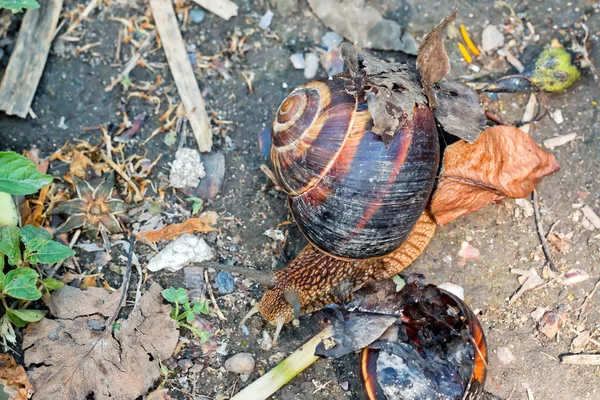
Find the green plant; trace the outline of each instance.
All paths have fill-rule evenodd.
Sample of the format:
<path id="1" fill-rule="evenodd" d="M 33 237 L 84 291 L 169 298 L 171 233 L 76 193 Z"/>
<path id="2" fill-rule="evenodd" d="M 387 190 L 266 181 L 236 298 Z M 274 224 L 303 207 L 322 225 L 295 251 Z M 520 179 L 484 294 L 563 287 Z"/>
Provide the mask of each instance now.
<path id="1" fill-rule="evenodd" d="M 192 203 L 192 215 L 195 215 L 202 210 L 204 203 L 202 199 L 195 197 L 191 197 L 187 198 L 187 201 Z"/>
<path id="2" fill-rule="evenodd" d="M 18 223 L 18 215 L 17 210 L 13 201 L 11 195 L 25 195 L 34 193 L 52 182 L 52 176 L 40 173 L 32 162 L 26 158 L 14 152 L 0 152 L 0 226 L 9 225 L 16 226 Z M 3 0 L 0 0 L 0 8 L 2 3 Z"/>
<path id="3" fill-rule="evenodd" d="M 51 278 L 40 279 L 37 271 L 30 266 L 37 264 L 51 264 L 61 261 L 74 254 L 72 249 L 52 240 L 52 235 L 43 229 L 29 225 L 22 228 L 18 227 L 18 213 L 11 195 L 23 195 L 32 194 L 52 182 L 52 176 L 40 173 L 32 162 L 26 158 L 13 152 L 0 152 L 0 233 L 0 302 L 4 309 L 4 314 L 0 319 L 0 334 L 6 347 L 8 341 L 14 343 L 16 339 L 14 327 L 24 327 L 30 322 L 40 321 L 47 311 L 27 309 L 27 303 L 42 298 L 42 290 L 49 292 L 63 286 L 61 282 Z M 17 1 L 0 0 L 0 7 L 10 8 L 6 4 L 16 7 Z M 5 271 L 5 262 L 13 269 Z"/>
<path id="4" fill-rule="evenodd" d="M 208 301 L 205 299 L 195 299 L 193 305 L 190 305 L 187 292 L 184 288 L 175 289 L 174 287 L 170 287 L 161 292 L 162 296 L 169 302 L 175 304 L 171 311 L 171 317 L 178 323 L 180 327 L 187 329 L 199 336 L 201 344 L 210 339 L 211 334 L 189 325 L 196 317 L 196 315 L 204 314 L 205 315 L 209 315 Z"/>
<path id="5" fill-rule="evenodd" d="M 4 226 L 0 228 L 0 301 L 4 308 L 5 314 L 0 320 L 0 334 L 5 340 L 14 341 L 14 333 L 8 325 L 12 323 L 15 327 L 25 327 L 27 323 L 39 321 L 47 311 L 26 309 L 25 303 L 29 301 L 36 301 L 42 297 L 42 288 L 49 292 L 63 286 L 62 282 L 52 278 L 41 279 L 35 269 L 30 266 L 36 264 L 52 264 L 61 261 L 74 254 L 73 250 L 66 246 L 52 240 L 52 235 L 43 229 L 29 225 L 22 228 L 11 226 Z M 5 258 L 10 266 L 15 267 L 4 273 Z"/>
<path id="6" fill-rule="evenodd" d="M 0 8 L 6 8 L 12 11 L 13 13 L 22 12 L 23 8 L 28 9 L 36 9 L 41 6 L 34 0 L 0 0 Z"/>

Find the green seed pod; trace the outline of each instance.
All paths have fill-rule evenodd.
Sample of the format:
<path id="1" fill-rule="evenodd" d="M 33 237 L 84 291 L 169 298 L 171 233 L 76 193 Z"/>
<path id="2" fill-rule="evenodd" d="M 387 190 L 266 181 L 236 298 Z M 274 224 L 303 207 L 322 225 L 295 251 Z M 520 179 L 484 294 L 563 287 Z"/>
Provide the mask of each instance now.
<path id="1" fill-rule="evenodd" d="M 546 92 L 562 92 L 572 85 L 581 76 L 581 72 L 577 66 L 573 63 L 573 54 L 563 48 L 555 47 L 550 47 L 542 52 L 535 62 L 535 66 L 532 75 L 532 81 L 539 86 Z"/>

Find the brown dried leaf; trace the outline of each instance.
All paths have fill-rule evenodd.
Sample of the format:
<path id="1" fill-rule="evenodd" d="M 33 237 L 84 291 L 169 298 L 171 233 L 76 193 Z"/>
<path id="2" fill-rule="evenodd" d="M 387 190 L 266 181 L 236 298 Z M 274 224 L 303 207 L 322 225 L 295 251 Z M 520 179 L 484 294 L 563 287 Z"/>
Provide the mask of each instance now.
<path id="1" fill-rule="evenodd" d="M 539 148 L 528 135 L 517 128 L 508 126 L 496 126 L 484 130 L 472 145 L 462 140 L 447 147 L 444 155 L 443 168 L 439 183 L 431 201 L 431 211 L 437 223 L 444 225 L 463 215 L 476 211 L 485 206 L 504 197 L 521 198 L 530 194 L 541 178 L 559 170 L 559 165 L 555 157 Z"/>
<path id="2" fill-rule="evenodd" d="M 82 179 L 86 179 L 86 172 L 87 168 L 93 165 L 92 161 L 82 152 L 76 151 L 78 150 L 73 150 L 72 161 L 71 160 L 70 171 L 71 175 L 77 176 Z"/>
<path id="3" fill-rule="evenodd" d="M 3 387 L 3 392 L 7 394 L 11 400 L 26 400 L 30 398 L 34 391 L 34 388 L 30 382 L 25 370 L 23 366 L 17 364 L 12 355 L 8 354 L 0 354 L 0 383 Z"/>
<path id="4" fill-rule="evenodd" d="M 163 304 L 160 285 L 154 283 L 142 297 L 139 305 L 113 334 L 104 335 L 100 327 L 106 320 L 97 314 L 99 307 L 89 306 L 86 299 L 90 290 L 69 292 L 57 291 L 52 296 L 57 304 L 75 303 L 88 305 L 70 313 L 77 316 L 71 319 L 61 318 L 53 320 L 44 318 L 40 322 L 29 325 L 25 332 L 23 343 L 25 350 L 25 365 L 32 368 L 29 375 L 37 390 L 37 396 L 41 399 L 83 399 L 92 394 L 95 400 L 122 399 L 133 399 L 146 393 L 160 375 L 159 361 L 171 356 L 176 346 L 179 336 L 177 324 L 170 316 L 170 306 Z M 105 305 L 111 296 L 106 292 L 105 297 L 97 299 Z"/>
<path id="5" fill-rule="evenodd" d="M 46 174 L 49 166 L 49 158 L 40 159 L 39 155 L 40 149 L 34 148 L 28 151 L 25 151 L 24 156 L 34 163 L 38 171 L 42 174 Z"/>
<path id="6" fill-rule="evenodd" d="M 154 243 L 163 240 L 171 240 L 183 234 L 188 233 L 200 232 L 205 233 L 217 230 L 210 226 L 211 220 L 208 218 L 191 218 L 181 223 L 170 225 L 158 230 L 147 232 L 140 232 L 139 234 L 149 241 Z"/>
<path id="7" fill-rule="evenodd" d="M 119 290 L 111 294 L 102 288 L 94 287 L 90 287 L 83 291 L 71 286 L 64 286 L 54 292 L 49 301 L 50 312 L 57 318 L 69 319 L 73 319 L 79 316 L 85 315 L 98 314 L 102 316 L 108 317 L 112 315 L 118 305 L 121 294 Z M 98 275 L 88 275 L 87 277 L 96 277 Z"/>
<path id="8" fill-rule="evenodd" d="M 444 32 L 449 23 L 455 20 L 457 14 L 458 8 L 456 7 L 450 16 L 445 18 L 431 31 L 427 34 L 421 43 L 418 50 L 417 67 L 421 75 L 421 83 L 426 96 L 432 109 L 437 106 L 435 94 L 432 89 L 432 86 L 439 81 L 449 73 L 451 68 L 450 61 L 443 42 L 443 38 Z"/>

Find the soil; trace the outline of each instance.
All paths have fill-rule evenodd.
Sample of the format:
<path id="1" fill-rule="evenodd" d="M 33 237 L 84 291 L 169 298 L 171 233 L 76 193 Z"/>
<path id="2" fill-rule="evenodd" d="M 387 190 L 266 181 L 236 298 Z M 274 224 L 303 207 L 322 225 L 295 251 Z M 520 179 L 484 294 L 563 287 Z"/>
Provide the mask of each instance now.
<path id="1" fill-rule="evenodd" d="M 600 399 L 600 366 L 559 364 L 560 355 L 568 352 L 577 330 L 590 330 L 597 340 L 600 330 L 600 303 L 597 295 L 580 321 L 577 310 L 600 276 L 600 233 L 585 229 L 577 217 L 583 204 L 600 213 L 599 89 L 588 72 L 566 92 L 549 95 L 550 110 L 560 109 L 565 121 L 559 125 L 548 117 L 533 126 L 530 134 L 537 143 L 560 134 L 577 133 L 577 140 L 552 150 L 562 168 L 537 186 L 544 229 L 571 236 L 567 254 L 550 249 L 562 273 L 576 267 L 586 271 L 592 279 L 567 287 L 555 282 L 528 293 L 511 305 L 507 301 L 520 286 L 511 270 L 535 268 L 541 276 L 545 262 L 534 221 L 514 200 L 506 200 L 439 228 L 427 249 L 407 271 L 422 273 L 430 283 L 452 282 L 464 288 L 466 302 L 478 312 L 487 337 L 490 369 L 486 390 L 506 399 Z M 280 268 L 307 243 L 293 223 L 279 227 L 289 235 L 282 254 L 263 232 L 291 219 L 282 193 L 275 191 L 259 168 L 266 161 L 258 148 L 257 133 L 269 126 L 279 104 L 294 87 L 305 82 L 303 71 L 292 68 L 289 55 L 317 47 L 328 30 L 312 12 L 305 0 L 299 0 L 299 10 L 286 17 L 276 14 L 268 36 L 257 25 L 259 19 L 270 7 L 265 0 L 237 0 L 239 15 L 225 22 L 209 12 L 201 23 L 188 22 L 181 30 L 190 51 L 207 57 L 227 49 L 233 34 L 253 32 L 246 41 L 252 48 L 242 56 L 230 56 L 227 65 L 231 78 L 226 80 L 213 69 L 196 69 L 198 81 L 215 124 L 214 149 L 226 155 L 225 181 L 219 195 L 203 208 L 219 212 L 221 233 L 211 244 L 220 259 L 263 270 Z M 68 141 L 102 142 L 102 132 L 83 128 L 120 123 L 125 109 L 130 119 L 144 112 L 148 116 L 142 129 L 125 149 L 130 154 L 145 154 L 151 160 L 163 155 L 151 178 L 165 184 L 178 144 L 166 145 L 162 133 L 145 144 L 141 143 L 161 124 L 158 117 L 166 111 L 166 95 L 157 114 L 153 105 L 137 97 L 129 98 L 121 85 L 108 92 L 103 89 L 122 69 L 123 63 L 113 64 L 120 23 L 108 17 L 127 18 L 149 12 L 145 3 L 139 2 L 133 7 L 115 2 L 94 11 L 82 25 L 79 42 L 55 41 L 33 103 L 37 119 L 21 119 L 0 114 L 1 149 L 21 152 L 36 146 L 47 157 Z M 278 346 L 266 352 L 259 347 L 263 329 L 274 330 L 257 316 L 248 324 L 249 336 L 237 326 L 253 299 L 260 299 L 262 287 L 236 275 L 234 294 L 215 293 L 227 320 L 209 319 L 217 329 L 218 344 L 227 343 L 224 350 L 206 357 L 188 332 L 189 345 L 166 364 L 176 373 L 165 383 L 173 398 L 226 398 L 276 365 L 275 353 L 286 357 L 317 332 L 320 315 L 302 317 L 300 328 L 284 327 Z M 360 399 L 362 391 L 358 382 L 358 355 L 349 355 L 337 360 L 320 360 L 274 395 L 273 399 Z M 543 47 L 587 13 L 593 52 L 599 66 L 600 9 L 591 1 L 534 0 L 518 2 L 514 11 L 533 24 Z M 418 40 L 451 10 L 453 2 L 373 0 L 397 21 L 409 21 L 409 31 Z M 500 24 L 510 17 L 510 10 L 495 1 L 461 1 L 457 24 L 464 23 L 477 43 L 486 24 Z M 162 50 L 146 57 L 154 71 L 137 66 L 130 75 L 131 83 L 139 85 L 163 76 L 162 92 L 178 99 Z M 557 338 L 551 341 L 537 331 L 537 323 L 529 314 L 539 306 L 563 313 L 566 319 Z M 242 351 L 252 353 L 257 364 L 247 383 L 222 368 L 227 357 Z M 491 105 L 507 121 L 520 120 L 528 95 L 500 95 L 503 106 Z M 451 78 L 471 74 L 452 39 L 447 45 L 452 64 Z M 163 286 L 182 286 L 183 270 L 176 273 L 149 274 Z M 175 362 L 185 358 L 205 367 L 198 374 L 183 373 Z M 480 258 L 464 260 L 457 255 L 463 241 L 479 249 Z M 506 364 L 498 357 L 498 349 L 508 348 L 516 359 Z M 387 59 L 405 60 L 401 53 L 373 52 Z M 12 44 L 5 46 L 6 55 L 0 60 L 0 75 L 6 67 Z M 77 55 L 74 49 L 97 41 L 101 44 Z M 144 261 L 152 252 L 140 243 L 136 248 Z M 129 59 L 131 46 L 122 45 L 121 60 Z M 493 67 L 500 72 L 511 66 L 498 60 Z M 78 2 L 66 0 L 64 10 L 74 10 Z M 241 72 L 252 75 L 252 93 Z M 13 37 L 19 21 L 15 17 L 9 35 Z M 166 202 L 180 202 L 169 190 Z M 196 146 L 191 136 L 185 140 L 188 147 Z M 58 128 L 62 116 L 68 129 Z M 592 346 L 586 350 L 596 354 L 600 349 Z M 318 77 L 327 76 L 320 67 Z"/>

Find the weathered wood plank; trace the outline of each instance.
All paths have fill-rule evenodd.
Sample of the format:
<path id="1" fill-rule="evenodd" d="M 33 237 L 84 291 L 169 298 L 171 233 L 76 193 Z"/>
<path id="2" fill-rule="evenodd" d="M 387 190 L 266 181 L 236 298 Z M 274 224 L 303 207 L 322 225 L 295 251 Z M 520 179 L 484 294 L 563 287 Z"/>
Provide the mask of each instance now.
<path id="1" fill-rule="evenodd" d="M 229 0 L 192 0 L 207 10 L 228 21 L 232 16 L 237 16 L 238 12 L 238 5 Z"/>
<path id="2" fill-rule="evenodd" d="M 212 145 L 212 135 L 210 123 L 205 107 L 205 103 L 200 92 L 192 66 L 185 48 L 185 44 L 181 35 L 171 0 L 150 0 L 151 9 L 167 60 L 193 132 L 199 148 L 200 152 L 210 152 Z"/>
<path id="3" fill-rule="evenodd" d="M 39 0 L 40 8 L 28 10 L 24 16 L 15 47 L 0 85 L 0 110 L 4 111 L 9 115 L 16 115 L 22 118 L 26 117 L 44 69 L 64 0 Z"/>

